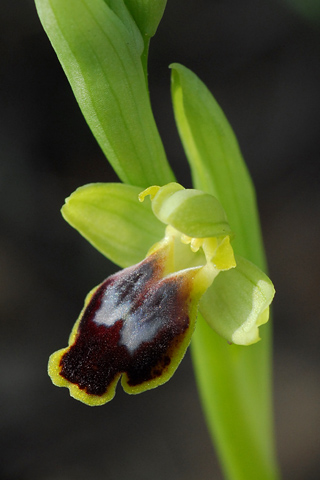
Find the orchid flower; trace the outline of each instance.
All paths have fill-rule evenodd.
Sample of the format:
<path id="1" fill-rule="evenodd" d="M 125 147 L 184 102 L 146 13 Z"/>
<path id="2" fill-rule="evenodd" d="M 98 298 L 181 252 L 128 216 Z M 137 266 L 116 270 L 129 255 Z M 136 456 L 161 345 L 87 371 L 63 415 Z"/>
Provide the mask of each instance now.
<path id="1" fill-rule="evenodd" d="M 147 61 L 150 38 L 155 34 L 166 5 L 166 0 L 35 0 L 39 16 L 56 52 L 87 122 L 108 160 L 123 183 L 97 183 L 80 187 L 68 198 L 62 209 L 62 216 L 100 252 L 123 269 L 105 280 L 88 294 L 82 311 L 72 330 L 67 347 L 52 354 L 49 363 L 49 373 L 55 385 L 68 387 L 72 396 L 89 405 L 101 405 L 113 399 L 118 380 L 127 393 L 139 393 L 162 384 L 170 379 L 184 355 L 192 338 L 192 353 L 197 381 L 208 425 L 219 454 L 226 477 L 233 480 L 275 480 L 278 476 L 273 444 L 270 375 L 270 328 L 266 324 L 261 330 L 261 343 L 259 327 L 268 321 L 270 304 L 274 294 L 273 285 L 265 273 L 265 263 L 254 190 L 233 131 L 215 99 L 197 76 L 181 64 L 172 64 L 172 99 L 176 122 L 191 170 L 194 189 L 185 188 L 176 182 L 154 120 L 148 89 Z"/>
<path id="2" fill-rule="evenodd" d="M 113 275 L 89 293 L 83 310 L 71 334 L 68 347 L 52 355 L 49 364 L 49 373 L 55 385 L 68 387 L 72 396 L 90 405 L 100 405 L 114 398 L 116 386 L 121 375 L 123 389 L 129 393 L 139 393 L 162 384 L 171 377 L 181 360 L 189 344 L 194 330 L 199 302 L 201 311 L 213 328 L 230 342 L 247 345 L 258 341 L 258 326 L 268 321 L 268 308 L 274 292 L 271 282 L 258 268 L 240 258 L 237 267 L 230 241 L 231 231 L 225 212 L 215 197 L 194 189 L 185 189 L 177 183 L 170 183 L 162 187 L 151 186 L 139 194 L 140 201 L 150 194 L 155 221 L 150 226 L 160 220 L 166 226 L 164 236 L 150 248 L 144 260 Z M 74 193 L 63 208 L 64 217 L 74 224 L 85 214 L 85 218 L 95 219 L 95 213 L 76 206 L 85 202 L 92 211 L 99 206 L 89 200 L 95 195 L 99 198 L 109 189 L 108 185 L 90 185 Z M 217 285 L 213 282 L 218 275 L 229 271 L 228 280 Z M 94 223 L 110 226 L 109 217 Z"/>

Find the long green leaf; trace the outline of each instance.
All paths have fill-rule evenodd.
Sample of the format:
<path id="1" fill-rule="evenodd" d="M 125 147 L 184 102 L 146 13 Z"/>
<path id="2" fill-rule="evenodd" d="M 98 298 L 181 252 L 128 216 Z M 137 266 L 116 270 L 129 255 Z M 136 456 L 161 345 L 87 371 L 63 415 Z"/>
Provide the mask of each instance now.
<path id="1" fill-rule="evenodd" d="M 126 183 L 146 187 L 151 184 L 162 184 L 173 180 L 173 176 L 167 160 L 152 112 L 141 60 L 144 44 L 140 32 L 132 18 L 124 9 L 123 0 L 118 0 L 113 11 L 107 4 L 113 5 L 115 0 L 36 0 L 37 10 L 44 28 L 57 54 L 70 83 L 80 107 L 96 139 L 121 180 Z"/>
<path id="2" fill-rule="evenodd" d="M 200 392 L 211 433 L 219 452 L 227 478 L 234 480 L 269 480 L 278 478 L 274 449 L 272 409 L 271 404 L 271 357 L 270 326 L 266 325 L 261 333 L 262 341 L 250 347 L 230 346 L 210 328 L 200 316 L 192 344 L 193 359 Z M 172 94 L 175 116 L 179 132 L 192 172 L 195 187 L 216 195 L 226 212 L 231 228 L 235 233 L 234 248 L 236 253 L 250 260 L 264 270 L 265 262 L 254 190 L 233 131 L 222 111 L 207 88 L 193 72 L 178 64 L 173 64 L 172 69 Z"/>
<path id="3" fill-rule="evenodd" d="M 65 220 L 87 239 L 95 248 L 114 262 L 124 268 L 137 263 L 144 258 L 149 248 L 163 237 L 165 227 L 153 214 L 148 200 L 143 203 L 138 202 L 138 195 L 142 188 L 116 183 L 98 183 L 86 185 L 77 189 L 67 200 L 62 209 L 62 213 Z"/>

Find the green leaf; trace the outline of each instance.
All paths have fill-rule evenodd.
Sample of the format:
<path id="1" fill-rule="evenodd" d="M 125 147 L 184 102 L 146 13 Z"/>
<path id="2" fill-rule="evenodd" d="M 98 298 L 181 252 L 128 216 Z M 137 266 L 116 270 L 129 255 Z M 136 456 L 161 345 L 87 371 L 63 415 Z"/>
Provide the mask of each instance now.
<path id="1" fill-rule="evenodd" d="M 93 133 L 112 166 L 123 182 L 144 187 L 155 183 L 162 184 L 173 180 L 173 175 L 167 161 L 162 143 L 153 117 L 142 64 L 140 57 L 144 48 L 143 40 L 135 23 L 124 10 L 123 0 L 114 1 L 94 0 L 35 0 L 39 17 L 64 69 L 80 107 Z M 115 12 L 107 5 L 113 5 Z"/>
<path id="2" fill-rule="evenodd" d="M 232 230 L 235 234 L 233 245 L 236 253 L 250 260 L 261 268 L 265 267 L 258 216 L 253 185 L 244 162 L 234 133 L 224 114 L 208 89 L 193 72 L 179 64 L 172 64 L 172 95 L 175 117 L 179 133 L 191 168 L 194 186 L 217 197 L 225 210 Z"/>
<path id="3" fill-rule="evenodd" d="M 136 22 L 142 34 L 151 37 L 155 34 L 160 21 L 162 17 L 166 6 L 167 0 L 124 0 L 128 8 Z"/>
<path id="4" fill-rule="evenodd" d="M 275 457 L 271 395 L 271 336 L 270 325 L 264 326 L 262 334 L 262 341 L 249 347 L 234 345 L 230 346 L 210 328 L 200 315 L 192 342 L 192 354 L 199 389 L 207 419 L 209 428 L 221 459 L 226 476 L 231 480 L 269 480 L 279 478 Z M 172 67 L 172 94 L 175 116 L 180 136 L 191 168 L 194 186 L 216 196 L 221 203 L 226 212 L 230 226 L 235 235 L 233 246 L 236 254 L 243 256 L 265 271 L 266 266 L 254 189 L 233 131 L 221 109 L 207 88 L 196 75 L 186 68 L 175 63 Z"/>
<path id="5" fill-rule="evenodd" d="M 150 202 L 145 202 L 141 204 L 138 199 L 141 188 L 122 184 L 112 183 L 99 183 L 86 185 L 77 189 L 67 200 L 62 209 L 62 214 L 66 221 L 104 255 L 123 268 L 137 263 L 144 258 L 149 248 L 163 237 L 165 227 L 152 213 Z"/>
<path id="6" fill-rule="evenodd" d="M 272 301 L 274 294 L 274 288 L 269 278 L 257 267 L 249 261 L 237 256 L 236 259 L 237 267 L 220 273 L 212 285 L 201 299 L 200 308 L 201 313 L 209 325 L 220 335 L 230 342 L 240 345 L 249 345 L 260 340 L 258 327 L 268 320 L 269 306 Z"/>

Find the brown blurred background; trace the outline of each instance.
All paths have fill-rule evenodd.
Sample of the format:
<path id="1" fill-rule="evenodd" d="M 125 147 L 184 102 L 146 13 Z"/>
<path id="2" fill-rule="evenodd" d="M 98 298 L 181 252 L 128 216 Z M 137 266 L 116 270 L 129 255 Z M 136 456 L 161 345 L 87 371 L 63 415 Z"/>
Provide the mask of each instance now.
<path id="1" fill-rule="evenodd" d="M 115 400 L 103 407 L 89 408 L 70 398 L 66 390 L 53 387 L 46 373 L 47 358 L 51 352 L 66 345 L 68 335 L 89 290 L 116 269 L 64 222 L 59 212 L 64 199 L 78 186 L 90 182 L 116 180 L 80 113 L 70 88 L 39 22 L 32 0 L 1 0 L 0 7 L 0 186 L 0 289 L 1 335 L 0 340 L 1 410 L 0 478 L 4 480 L 151 480 L 222 480 L 222 475 L 210 443 L 200 408 L 189 354 L 168 385 L 136 397 L 126 396 L 119 387 Z M 151 45 L 150 62 L 150 87 L 155 113 L 168 155 L 180 181 L 188 187 L 190 180 L 174 123 L 170 99 L 168 64 L 178 61 L 194 70 L 212 91 L 233 125 L 256 186 L 270 271 L 277 290 L 274 306 L 274 370 L 276 430 L 279 456 L 285 480 L 318 480 L 320 476 L 319 290 L 320 250 L 319 206 L 320 102 L 320 0 L 169 0 L 165 16 Z"/>

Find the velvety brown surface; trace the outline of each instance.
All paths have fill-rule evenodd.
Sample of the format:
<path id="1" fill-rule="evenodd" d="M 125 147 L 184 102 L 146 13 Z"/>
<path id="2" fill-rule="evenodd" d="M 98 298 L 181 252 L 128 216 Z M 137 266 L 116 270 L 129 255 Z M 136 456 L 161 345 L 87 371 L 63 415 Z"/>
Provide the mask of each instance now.
<path id="1" fill-rule="evenodd" d="M 0 173 L 0 315 L 1 319 L 0 352 L 1 412 L 0 477 L 5 480 L 127 480 L 221 480 L 222 476 L 203 421 L 189 356 L 183 362 L 170 382 L 156 390 L 136 396 L 125 395 L 119 388 L 114 400 L 104 407 L 90 408 L 70 398 L 67 390 L 54 387 L 46 374 L 48 355 L 65 344 L 88 291 L 116 269 L 63 221 L 59 212 L 64 198 L 80 185 L 96 181 L 115 181 L 115 177 L 94 140 L 75 102 L 68 84 L 37 18 L 32 0 L 0 0 L 0 140 L 1 150 Z M 168 0 L 168 7 L 156 38 L 151 45 L 150 80 L 152 102 L 167 152 L 181 183 L 190 187 L 189 175 L 174 123 L 170 101 L 168 63 L 179 62 L 194 70 L 214 93 L 236 131 L 244 155 L 256 185 L 270 272 L 277 291 L 274 306 L 275 357 L 274 362 L 276 428 L 279 456 L 285 480 L 318 480 L 320 476 L 319 289 L 320 253 L 319 127 L 320 95 L 320 22 L 308 20 L 289 7 L 289 0 Z"/>
<path id="2" fill-rule="evenodd" d="M 146 390 L 149 382 L 155 380 L 168 372 L 169 365 L 183 341 L 187 330 L 190 324 L 189 311 L 191 282 L 182 276 L 172 276 L 163 279 L 161 273 L 164 266 L 162 251 L 153 254 L 137 265 L 121 271 L 107 278 L 96 290 L 82 314 L 74 342 L 62 356 L 59 364 L 61 376 L 90 395 L 101 396 L 107 392 L 119 374 L 126 373 L 129 387 L 141 387 Z"/>

